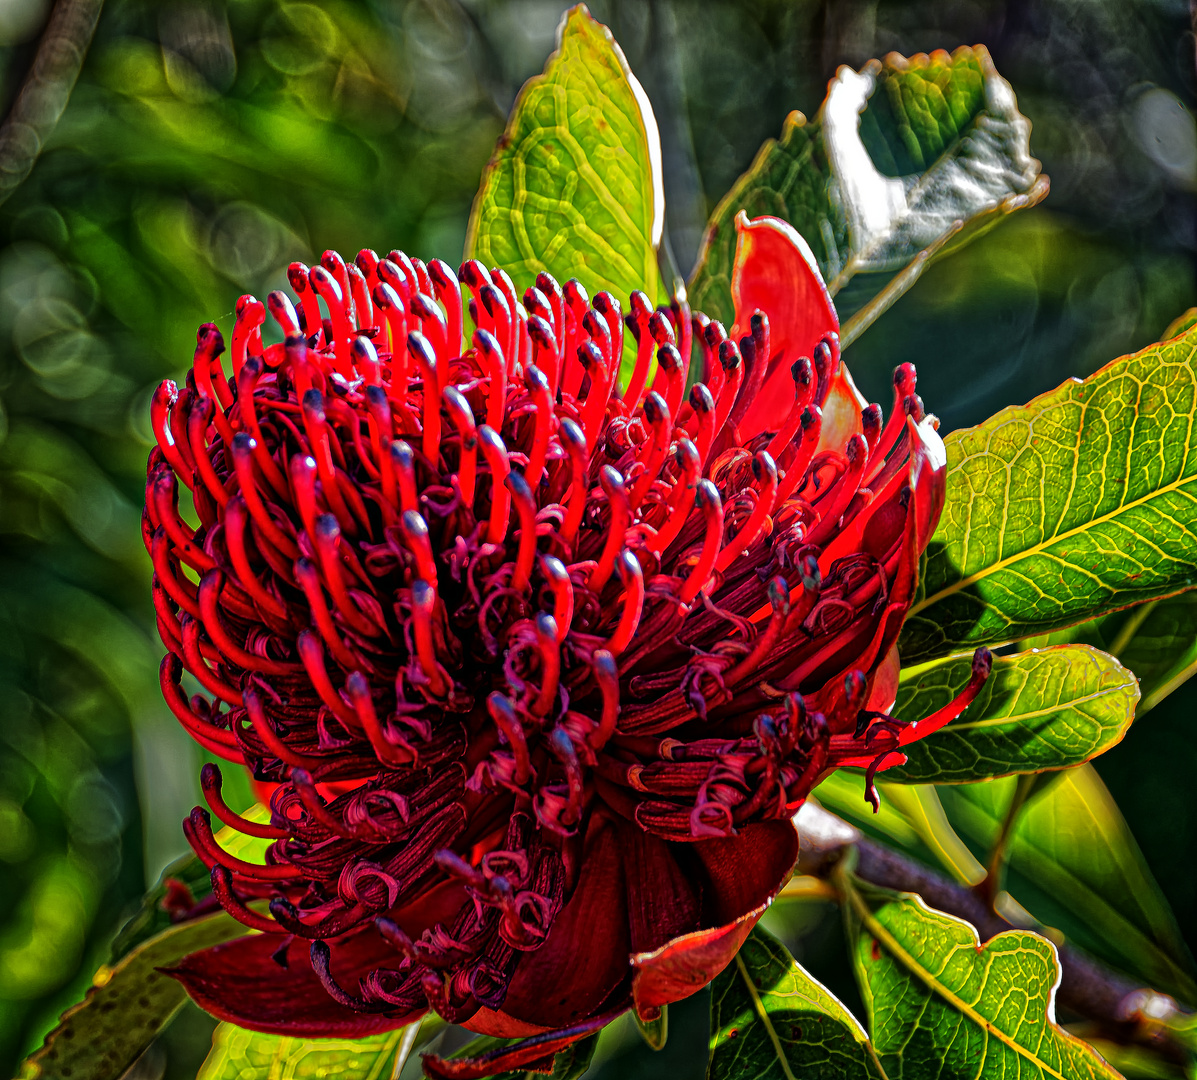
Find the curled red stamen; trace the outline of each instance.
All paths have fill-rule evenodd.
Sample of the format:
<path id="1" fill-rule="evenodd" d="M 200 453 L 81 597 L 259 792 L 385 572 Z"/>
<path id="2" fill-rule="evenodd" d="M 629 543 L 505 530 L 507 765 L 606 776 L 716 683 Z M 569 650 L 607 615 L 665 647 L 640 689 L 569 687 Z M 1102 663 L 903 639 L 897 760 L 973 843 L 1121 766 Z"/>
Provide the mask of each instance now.
<path id="1" fill-rule="evenodd" d="M 442 396 L 446 409 L 460 437 L 460 454 L 457 476 L 459 488 L 463 502 L 469 506 L 473 505 L 476 481 L 476 465 L 478 437 L 472 411 L 465 397 L 455 387 L 449 386 L 444 389 Z"/>
<path id="2" fill-rule="evenodd" d="M 554 599 L 554 609 L 553 616 L 556 627 L 558 643 L 564 641 L 569 631 L 573 616 L 574 596 L 572 583 L 565 565 L 552 555 L 543 555 L 540 560 L 541 569 L 552 591 Z"/>
<path id="3" fill-rule="evenodd" d="M 680 532 L 686 521 L 694 502 L 702 466 L 702 456 L 696 445 L 687 439 L 680 439 L 676 445 L 675 457 L 680 475 L 675 483 L 668 506 L 666 519 L 655 535 L 648 540 L 647 548 L 658 556 L 665 551 Z"/>
<path id="4" fill-rule="evenodd" d="M 571 463 L 572 476 L 566 513 L 561 530 L 561 538 L 568 547 L 573 547 L 584 512 L 587 498 L 587 468 L 588 462 L 587 443 L 583 432 L 572 420 L 562 419 L 560 423 L 559 438 Z"/>
<path id="5" fill-rule="evenodd" d="M 606 537 L 601 555 L 588 580 L 588 588 L 595 593 L 600 593 L 615 567 L 616 557 L 623 546 L 631 511 L 630 501 L 623 479 L 612 466 L 603 466 L 599 475 L 600 486 L 611 509 L 611 519 L 606 532 Z"/>
<path id="6" fill-rule="evenodd" d="M 244 834 L 261 838 L 274 839 L 283 839 L 289 837 L 289 833 L 284 829 L 268 824 L 251 821 L 237 814 L 228 807 L 222 796 L 222 787 L 223 779 L 219 767 L 212 763 L 205 763 L 201 770 L 201 788 L 211 810 L 226 825 Z"/>

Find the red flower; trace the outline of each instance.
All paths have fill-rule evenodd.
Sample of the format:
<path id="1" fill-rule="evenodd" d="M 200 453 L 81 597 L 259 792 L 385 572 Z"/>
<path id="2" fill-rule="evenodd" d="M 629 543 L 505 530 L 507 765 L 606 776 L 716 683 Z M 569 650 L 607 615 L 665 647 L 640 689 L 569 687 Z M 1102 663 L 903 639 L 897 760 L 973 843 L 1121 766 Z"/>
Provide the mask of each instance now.
<path id="1" fill-rule="evenodd" d="M 957 715 L 984 679 L 986 655 L 968 692 L 942 714 L 906 728 L 886 716 L 897 678 L 894 645 L 915 587 L 918 561 L 940 515 L 945 479 L 944 449 L 914 390 L 914 369 L 898 368 L 892 416 L 862 404 L 838 356 L 837 319 L 807 246 L 783 221 L 741 218 L 733 283 L 738 321 L 730 332 L 680 303 L 654 312 L 637 292 L 625 317 L 614 297 L 540 275 L 520 303 L 508 275 L 470 261 L 461 270 L 475 329 L 464 353 L 460 282 L 447 265 L 363 252 L 350 267 L 330 251 L 317 267 L 291 266 L 300 311 L 282 293 L 239 301 L 227 379 L 219 331 L 204 325 L 185 390 L 165 382 L 155 396 L 144 530 L 153 559 L 165 699 L 197 742 L 276 785 L 269 826 L 246 823 L 223 806 L 215 767 L 202 777 L 212 812 L 245 833 L 273 838 L 265 866 L 239 861 L 216 845 L 207 811 L 197 808 L 184 826 L 224 908 L 260 933 L 190 956 L 173 972 L 205 1009 L 248 1028 L 289 1034 L 357 1036 L 406 1024 L 429 1008 L 478 1032 L 508 1036 L 555 1031 L 523 1054 L 541 1056 L 633 1003 L 643 1016 L 704 986 L 730 959 L 792 868 L 798 847 L 791 817 L 820 777 L 839 764 L 880 768 L 903 759 L 899 747 Z M 686 390 L 693 332 L 705 362 L 703 381 Z M 192 530 L 178 511 L 179 481 L 189 488 L 200 526 Z M 620 393 L 625 328 L 635 340 L 635 369 Z M 287 340 L 265 347 L 260 331 L 267 307 Z M 186 670 L 207 693 L 187 697 L 180 680 Z"/>

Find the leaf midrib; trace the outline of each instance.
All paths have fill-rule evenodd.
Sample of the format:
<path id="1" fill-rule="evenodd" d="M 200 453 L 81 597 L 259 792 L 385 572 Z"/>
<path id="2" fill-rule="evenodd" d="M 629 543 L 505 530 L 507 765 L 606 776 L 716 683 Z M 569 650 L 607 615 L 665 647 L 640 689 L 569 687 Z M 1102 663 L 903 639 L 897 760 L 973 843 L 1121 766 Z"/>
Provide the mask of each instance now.
<path id="1" fill-rule="evenodd" d="M 942 730 L 957 733 L 965 731 L 980 730 L 988 727 L 1018 725 L 1046 716 L 1076 709 L 1085 704 L 1123 691 L 1134 683 L 1124 680 L 1116 685 L 1097 690 L 1083 696 L 1072 698 L 1067 702 L 1005 716 L 967 722 L 954 722 Z M 1101 724 L 1103 731 L 1118 725 L 1109 725 Z M 1131 722 L 1127 719 L 1126 726 Z M 1091 714 L 1085 713 L 1093 719 Z"/>
<path id="2" fill-rule="evenodd" d="M 797 1080 L 793 1072 L 767 1010 L 742 958 L 741 953 L 737 952 L 735 962 L 740 975 L 747 989 L 755 1011 L 764 1026 L 774 1050 L 775 1054 L 787 1080 Z M 879 1080 L 889 1080 L 870 1039 L 857 1043 L 864 1048 L 876 1069 Z"/>
<path id="3" fill-rule="evenodd" d="M 755 1012 L 764 1026 L 774 1050 L 775 1054 L 787 1080 L 797 1080 L 789 1065 L 788 1059 L 781 1045 L 779 1038 L 757 990 L 749 974 L 741 955 L 737 952 L 735 959 L 738 970 L 751 998 Z"/>

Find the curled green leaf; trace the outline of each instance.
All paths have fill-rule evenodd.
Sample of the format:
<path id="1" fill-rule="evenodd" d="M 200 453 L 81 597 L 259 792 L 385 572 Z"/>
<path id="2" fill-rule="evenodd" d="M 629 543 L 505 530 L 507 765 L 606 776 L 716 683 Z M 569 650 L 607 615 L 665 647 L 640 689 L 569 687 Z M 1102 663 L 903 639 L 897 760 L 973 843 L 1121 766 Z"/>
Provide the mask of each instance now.
<path id="1" fill-rule="evenodd" d="M 791 112 L 779 140 L 769 140 L 712 215 L 690 289 L 694 304 L 731 325 L 730 272 L 735 248 L 734 217 L 742 208 L 751 216 L 770 214 L 789 220 L 809 242 L 844 318 L 841 337 L 847 345 L 912 284 L 931 261 L 963 246 L 1015 211 L 1041 201 L 1049 186 L 1029 148 L 1030 123 L 1019 113 L 1013 90 L 997 72 L 983 45 L 905 58 L 894 53 L 857 71 L 841 67 L 815 120 Z"/>

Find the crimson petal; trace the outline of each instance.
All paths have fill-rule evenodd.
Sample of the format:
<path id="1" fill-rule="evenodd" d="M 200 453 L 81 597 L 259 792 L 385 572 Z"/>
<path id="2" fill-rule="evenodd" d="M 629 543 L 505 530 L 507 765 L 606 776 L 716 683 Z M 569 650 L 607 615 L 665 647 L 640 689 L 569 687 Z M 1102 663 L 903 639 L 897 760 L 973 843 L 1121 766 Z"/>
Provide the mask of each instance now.
<path id="1" fill-rule="evenodd" d="M 769 319 L 771 348 L 765 380 L 739 426 L 743 440 L 758 432 L 779 429 L 793 401 L 793 385 L 789 367 L 801 356 L 813 357 L 815 346 L 830 333 L 837 333 L 840 325 L 828 291 L 809 246 L 792 225 L 778 218 L 765 216 L 750 220 L 742 210 L 736 217 L 737 247 L 731 282 L 736 318 L 732 333 L 733 341 L 749 331 L 750 316 L 760 309 Z"/>
<path id="2" fill-rule="evenodd" d="M 288 949 L 286 969 L 273 958 L 284 940 L 280 935 L 263 934 L 240 938 L 190 955 L 164 972 L 179 980 L 199 1006 L 215 1017 L 255 1031 L 288 1036 L 359 1038 L 399 1028 L 417 1019 L 425 1010 L 397 1016 L 360 1012 L 339 1004 L 327 993 L 310 965 L 307 942 L 297 941 Z M 355 987 L 359 978 L 386 961 L 389 951 L 372 927 L 338 940 L 334 956 L 334 975 L 343 986 Z M 236 994 L 227 993 L 230 985 L 237 986 Z"/>
<path id="3" fill-rule="evenodd" d="M 762 822 L 742 828 L 736 837 L 707 840 L 693 845 L 711 880 L 714 913 L 722 925 L 689 933 L 668 942 L 658 949 L 633 955 L 633 996 L 638 1015 L 645 1020 L 655 1019 L 664 1004 L 690 996 L 706 985 L 729 964 L 752 929 L 790 875 L 798 855 L 798 836 L 791 820 Z"/>
<path id="4" fill-rule="evenodd" d="M 600 1030 L 624 1011 L 620 1009 L 591 1018 L 570 1028 L 551 1031 L 535 1036 L 513 1046 L 506 1047 L 472 1058 L 447 1059 L 434 1055 L 422 1055 L 425 1073 L 435 1080 L 475 1080 L 518 1069 L 527 1072 L 551 1073 L 553 1064 L 553 1056 L 575 1042 Z"/>
<path id="5" fill-rule="evenodd" d="M 571 899 L 558 915 L 542 947 L 523 956 L 509 989 L 501 1011 L 511 1018 L 558 1029 L 572 1025 L 600 1009 L 626 976 L 630 951 L 624 861 L 619 828 L 609 817 L 596 815 L 591 822 L 581 866 L 580 877 Z"/>

